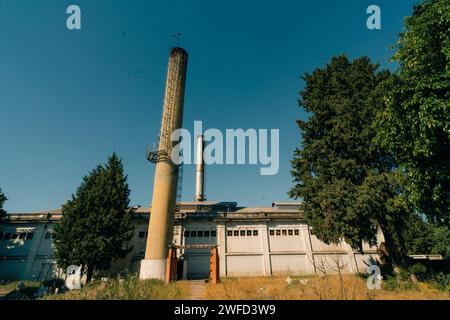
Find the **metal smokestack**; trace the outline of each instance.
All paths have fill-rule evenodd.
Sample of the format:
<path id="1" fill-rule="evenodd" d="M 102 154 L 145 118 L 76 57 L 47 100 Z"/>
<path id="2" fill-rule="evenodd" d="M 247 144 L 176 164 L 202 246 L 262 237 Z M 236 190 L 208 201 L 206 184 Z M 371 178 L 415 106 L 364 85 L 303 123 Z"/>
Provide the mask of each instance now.
<path id="1" fill-rule="evenodd" d="M 171 49 L 168 66 L 163 112 L 161 124 L 159 147 L 158 150 L 152 152 L 153 156 L 151 161 L 156 163 L 156 167 L 154 179 L 153 194 L 145 258 L 141 261 L 140 276 L 141 279 L 156 279 L 165 280 L 166 270 L 166 261 L 168 253 L 168 246 L 172 243 L 173 233 L 173 217 L 176 205 L 176 194 L 178 179 L 178 167 L 171 160 L 171 155 L 173 144 L 171 137 L 174 130 L 179 129 L 182 125 L 184 97 L 188 55 L 184 49 L 176 47 Z"/>
<path id="2" fill-rule="evenodd" d="M 196 165 L 196 184 L 195 201 L 200 202 L 201 202 L 205 201 L 204 186 L 205 175 L 204 172 L 204 163 L 203 159 L 204 147 L 204 142 L 203 135 L 201 135 L 197 137 L 197 142 Z"/>

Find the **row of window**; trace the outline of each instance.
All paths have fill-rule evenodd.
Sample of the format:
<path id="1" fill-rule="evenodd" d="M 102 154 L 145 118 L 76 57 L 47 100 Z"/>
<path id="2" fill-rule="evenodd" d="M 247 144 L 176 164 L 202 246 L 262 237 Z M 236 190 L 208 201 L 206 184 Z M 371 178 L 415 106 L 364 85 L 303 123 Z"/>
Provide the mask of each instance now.
<path id="1" fill-rule="evenodd" d="M 185 231 L 184 233 L 184 237 L 216 237 L 216 231 L 214 230 L 210 231 L 206 230 L 207 231 Z"/>
<path id="2" fill-rule="evenodd" d="M 300 230 L 298 229 L 270 229 L 269 231 L 269 235 L 272 236 L 291 236 L 296 235 L 294 236 L 299 236 L 300 232 Z"/>
<path id="3" fill-rule="evenodd" d="M 184 237 L 216 237 L 216 231 L 214 230 L 210 231 L 206 230 L 207 231 L 185 231 L 184 233 Z M 139 238 L 147 238 L 148 234 L 148 232 L 142 231 L 140 232 L 139 233 Z"/>
<path id="4" fill-rule="evenodd" d="M 33 232 L 24 233 L 26 232 L 18 233 L 4 233 L 0 232 L 0 240 L 5 240 L 26 239 L 28 240 L 33 239 Z M 269 236 L 299 236 L 299 229 L 269 229 Z M 214 230 L 210 231 L 206 230 L 206 231 L 184 231 L 184 237 L 216 237 L 216 231 Z M 258 236 L 258 230 L 227 230 L 227 236 Z M 142 230 L 139 234 L 139 238 L 147 238 L 148 233 Z M 51 239 L 53 233 L 49 232 L 45 234 L 45 239 Z"/>
<path id="5" fill-rule="evenodd" d="M 9 240 L 24 239 L 29 240 L 33 239 L 33 237 L 34 233 L 30 232 L 24 233 L 26 232 L 14 233 L 6 233 L 0 232 L 0 240 Z"/>
<path id="6" fill-rule="evenodd" d="M 258 230 L 228 230 L 227 232 L 227 236 L 258 236 Z"/>
<path id="7" fill-rule="evenodd" d="M 270 229 L 269 231 L 269 235 L 272 236 L 294 236 L 292 235 L 299 236 L 300 234 L 300 230 L 298 229 Z M 228 230 L 227 232 L 227 236 L 231 237 L 232 236 L 258 236 L 258 230 Z"/>

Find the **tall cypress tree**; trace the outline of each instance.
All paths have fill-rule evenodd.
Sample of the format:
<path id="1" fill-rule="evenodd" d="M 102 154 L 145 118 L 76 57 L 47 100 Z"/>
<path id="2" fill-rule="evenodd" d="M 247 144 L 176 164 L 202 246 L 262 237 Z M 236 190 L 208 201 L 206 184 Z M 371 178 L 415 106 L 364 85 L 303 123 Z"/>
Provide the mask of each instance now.
<path id="1" fill-rule="evenodd" d="M 294 185 L 289 193 L 292 198 L 303 198 L 305 205 L 305 216 L 318 238 L 327 243 L 337 243 L 344 240 L 355 249 L 362 250 L 362 241 L 375 245 L 377 232 L 380 228 L 385 238 L 385 248 L 387 261 L 394 267 L 407 264 L 405 248 L 402 233 L 408 211 L 400 192 L 403 181 L 401 174 L 394 172 L 395 165 L 390 154 L 373 143 L 376 132 L 372 125 L 378 111 L 383 108 L 382 94 L 379 89 L 379 84 L 389 76 L 388 71 L 378 71 L 378 65 L 373 64 L 367 56 L 350 62 L 345 55 L 332 58 L 327 66 L 303 77 L 307 87 L 300 92 L 299 104 L 310 114 L 307 121 L 297 121 L 303 135 L 302 148 L 295 151 L 292 173 Z"/>
<path id="2" fill-rule="evenodd" d="M 61 222 L 55 227 L 54 237 L 57 261 L 58 265 L 63 268 L 73 264 L 84 266 L 83 271 L 87 273 L 87 281 L 90 282 L 95 270 L 107 270 L 115 259 L 124 257 L 129 250 L 124 248 L 126 242 L 132 238 L 133 228 L 131 221 L 131 211 L 129 207 L 129 196 L 130 192 L 124 175 L 122 162 L 115 153 L 109 157 L 107 166 L 97 166 L 89 175 L 84 177 L 82 182 L 72 199 L 63 206 Z"/>

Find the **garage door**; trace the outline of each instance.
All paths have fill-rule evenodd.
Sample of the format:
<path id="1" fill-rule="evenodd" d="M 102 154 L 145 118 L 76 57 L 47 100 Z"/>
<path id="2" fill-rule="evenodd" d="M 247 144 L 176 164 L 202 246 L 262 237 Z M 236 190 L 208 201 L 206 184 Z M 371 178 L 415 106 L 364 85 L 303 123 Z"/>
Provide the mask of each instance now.
<path id="1" fill-rule="evenodd" d="M 210 265 L 210 255 L 198 255 L 196 256 L 190 256 L 186 257 L 188 262 L 187 264 L 188 266 L 187 275 L 189 279 L 198 279 L 207 278 L 209 277 Z"/>
<path id="2" fill-rule="evenodd" d="M 273 274 L 301 274 L 308 273 L 307 259 L 306 255 L 271 255 L 271 265 Z"/>
<path id="3" fill-rule="evenodd" d="M 248 255 L 250 256 L 227 256 L 227 276 L 257 276 L 264 275 L 263 258 L 262 256 L 254 256 Z"/>

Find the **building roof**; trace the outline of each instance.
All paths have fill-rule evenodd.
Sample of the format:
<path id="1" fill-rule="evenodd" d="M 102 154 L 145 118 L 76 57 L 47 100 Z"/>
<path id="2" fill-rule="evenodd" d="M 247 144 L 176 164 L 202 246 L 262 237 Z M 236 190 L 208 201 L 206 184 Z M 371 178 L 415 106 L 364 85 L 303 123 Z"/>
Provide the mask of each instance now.
<path id="1" fill-rule="evenodd" d="M 250 218 L 255 219 L 281 217 L 299 218 L 303 216 L 302 211 L 302 203 L 273 203 L 271 207 L 238 207 L 236 202 L 222 202 L 206 201 L 204 202 L 179 202 L 175 218 L 180 219 L 246 219 Z M 2 222 L 11 223 L 18 223 L 52 221 L 57 221 L 61 219 L 62 213 L 62 208 L 52 210 L 28 213 L 8 213 L 2 220 Z M 136 219 L 148 219 L 152 207 L 132 207 Z"/>

